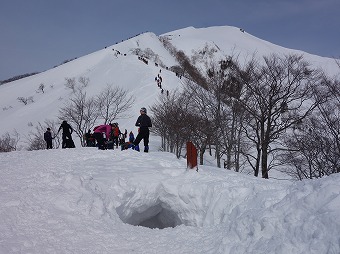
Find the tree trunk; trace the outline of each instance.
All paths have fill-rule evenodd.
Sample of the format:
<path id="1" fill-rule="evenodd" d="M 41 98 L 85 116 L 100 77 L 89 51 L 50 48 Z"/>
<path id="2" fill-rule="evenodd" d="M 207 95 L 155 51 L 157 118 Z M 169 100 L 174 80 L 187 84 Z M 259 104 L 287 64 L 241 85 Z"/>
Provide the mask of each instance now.
<path id="1" fill-rule="evenodd" d="M 216 153 L 217 167 L 220 168 L 221 168 L 221 159 L 220 152 L 220 148 L 219 144 L 216 144 Z"/>
<path id="2" fill-rule="evenodd" d="M 257 177 L 258 177 L 260 165 L 261 151 L 258 147 L 257 151 L 256 162 L 254 176 Z"/>
<path id="3" fill-rule="evenodd" d="M 200 163 L 199 161 L 200 165 L 203 165 L 204 161 L 204 157 L 205 147 L 203 148 L 202 146 L 199 151 L 200 151 L 200 156 L 199 154 Z"/>
<path id="4" fill-rule="evenodd" d="M 226 169 L 231 170 L 231 166 L 232 158 L 231 160 L 232 156 L 232 147 L 230 144 L 227 148 L 227 154 L 226 165 Z"/>
<path id="5" fill-rule="evenodd" d="M 268 159 L 268 151 L 266 145 L 267 147 L 266 143 L 262 149 L 261 167 L 262 173 L 262 178 L 268 179 L 269 178 L 268 173 L 268 167 L 267 163 Z"/>

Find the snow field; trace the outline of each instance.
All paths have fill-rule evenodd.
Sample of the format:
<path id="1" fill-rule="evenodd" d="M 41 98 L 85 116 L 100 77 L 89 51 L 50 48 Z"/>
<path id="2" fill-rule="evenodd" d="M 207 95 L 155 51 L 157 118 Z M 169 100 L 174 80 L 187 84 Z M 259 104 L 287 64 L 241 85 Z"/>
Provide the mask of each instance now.
<path id="1" fill-rule="evenodd" d="M 287 181 L 257 179 L 253 177 L 208 166 L 200 166 L 198 172 L 186 169 L 186 161 L 168 153 L 152 151 L 148 154 L 131 150 L 108 150 L 102 151 L 95 148 L 78 148 L 74 149 L 47 150 L 28 152 L 0 153 L 1 176 L 0 217 L 0 253 L 258 253 L 339 253 L 339 236 L 340 176 L 336 175 L 317 180 L 292 183 Z"/>

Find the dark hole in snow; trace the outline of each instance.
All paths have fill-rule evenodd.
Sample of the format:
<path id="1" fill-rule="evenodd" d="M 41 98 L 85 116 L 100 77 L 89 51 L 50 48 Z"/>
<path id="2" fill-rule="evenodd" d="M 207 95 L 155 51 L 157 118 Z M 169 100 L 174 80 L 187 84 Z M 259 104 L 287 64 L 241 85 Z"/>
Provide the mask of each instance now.
<path id="1" fill-rule="evenodd" d="M 168 208 L 163 204 L 163 206 L 161 202 L 150 207 L 143 209 L 140 208 L 127 212 L 131 215 L 126 215 L 127 211 L 126 207 L 122 207 L 117 208 L 117 212 L 123 222 L 130 224 L 130 225 L 147 227 L 152 229 L 156 228 L 161 229 L 172 227 L 172 228 L 177 226 L 183 224 L 183 223 L 175 212 Z"/>

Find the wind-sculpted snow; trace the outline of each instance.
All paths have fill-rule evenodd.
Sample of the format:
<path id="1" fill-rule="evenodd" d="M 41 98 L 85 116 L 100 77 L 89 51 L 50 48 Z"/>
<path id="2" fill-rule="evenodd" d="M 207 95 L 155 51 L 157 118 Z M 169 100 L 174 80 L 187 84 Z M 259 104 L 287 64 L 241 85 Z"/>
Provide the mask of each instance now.
<path id="1" fill-rule="evenodd" d="M 74 149 L 0 153 L 0 253 L 258 253 L 340 253 L 340 233 L 340 176 L 336 174 L 317 180 L 309 180 L 293 183 L 286 181 L 260 179 L 213 167 L 199 166 L 198 172 L 186 169 L 186 161 L 182 159 L 178 160 L 172 154 L 154 151 L 147 154 L 129 150 L 125 151 L 113 150 L 100 151 L 95 148 L 78 148 Z"/>

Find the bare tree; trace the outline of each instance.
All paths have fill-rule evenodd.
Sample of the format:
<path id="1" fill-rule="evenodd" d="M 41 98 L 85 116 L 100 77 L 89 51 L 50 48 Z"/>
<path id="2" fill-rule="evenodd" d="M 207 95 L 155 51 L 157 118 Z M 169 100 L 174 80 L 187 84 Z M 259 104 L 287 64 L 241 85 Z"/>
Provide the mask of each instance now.
<path id="1" fill-rule="evenodd" d="M 190 130 L 193 120 L 188 109 L 188 99 L 184 96 L 176 91 L 175 91 L 169 96 L 160 96 L 159 102 L 154 105 L 151 109 L 153 113 L 153 126 L 152 131 L 162 137 L 162 148 L 167 151 L 175 153 L 178 158 L 181 156 L 182 150 L 184 148 L 186 141 L 190 140 L 190 134 L 192 130 Z"/>
<path id="2" fill-rule="evenodd" d="M 238 99 L 242 88 L 241 79 L 242 72 L 237 62 L 232 59 L 232 56 L 226 59 L 219 62 L 215 62 L 205 63 L 207 70 L 203 79 L 205 83 L 203 86 L 190 80 L 185 81 L 184 93 L 190 98 L 192 104 L 199 109 L 200 117 L 205 124 L 210 129 L 205 129 L 201 124 L 202 131 L 199 140 L 201 142 L 200 155 L 202 155 L 207 146 L 214 148 L 218 167 L 221 167 L 222 156 L 226 156 L 224 168 L 231 169 L 234 167 L 235 171 L 239 171 L 240 163 L 240 157 L 239 152 L 241 145 L 241 125 L 243 117 L 243 109 L 239 105 Z M 202 158 L 199 159 L 201 163 Z"/>
<path id="3" fill-rule="evenodd" d="M 217 154 L 217 159 L 223 156 L 226 156 L 224 168 L 229 169 L 234 168 L 236 172 L 240 170 L 240 152 L 242 141 L 242 134 L 241 129 L 244 119 L 244 110 L 240 105 L 238 101 L 243 86 L 242 81 L 243 80 L 246 72 L 242 70 L 237 61 L 231 57 L 227 57 L 226 59 L 213 64 L 207 65 L 207 78 L 206 76 L 208 90 L 214 97 L 213 103 L 216 105 L 214 109 L 215 112 L 211 112 L 214 116 L 214 120 L 216 131 L 215 143 L 220 155 Z"/>
<path id="4" fill-rule="evenodd" d="M 87 98 L 87 93 L 81 90 L 77 90 L 75 94 L 65 106 L 59 110 L 59 114 L 58 118 L 62 121 L 63 120 L 67 120 L 71 125 L 75 132 L 79 138 L 82 146 L 85 146 L 84 140 L 83 138 L 85 133 L 90 129 L 92 129 L 98 117 L 98 106 L 96 100 L 93 98 Z"/>
<path id="5" fill-rule="evenodd" d="M 20 137 L 19 133 L 15 130 L 13 135 L 10 135 L 7 131 L 0 139 L 0 152 L 9 152 L 17 150 L 17 145 L 20 139 Z"/>
<path id="6" fill-rule="evenodd" d="M 264 57 L 264 64 L 260 65 L 252 64 L 243 82 L 244 86 L 243 93 L 240 98 L 239 102 L 249 116 L 249 122 L 248 126 L 244 128 L 249 141 L 253 143 L 257 151 L 248 153 L 248 157 L 249 163 L 254 167 L 254 175 L 257 176 L 261 167 L 262 178 L 269 178 L 268 172 L 276 163 L 275 156 L 277 152 L 282 146 L 280 139 L 287 129 L 300 122 L 310 114 L 320 102 L 320 100 L 312 100 L 315 90 L 321 79 L 320 71 L 311 69 L 308 63 L 302 60 L 302 56 L 295 55 L 282 57 L 277 55 L 273 55 L 268 57 Z"/>
<path id="7" fill-rule="evenodd" d="M 38 88 L 37 92 L 39 93 L 40 92 L 44 93 L 45 91 L 44 92 L 45 86 L 43 83 L 41 83 Z"/>
<path id="8" fill-rule="evenodd" d="M 320 128 L 319 119 L 312 117 L 309 121 L 305 121 L 308 127 L 300 130 L 296 128 L 293 133 L 287 137 L 285 139 L 288 149 L 279 156 L 283 164 L 288 166 L 282 171 L 299 180 L 306 179 L 318 178 L 335 173 L 340 172 L 339 161 L 340 157 L 337 150 L 334 150 L 335 147 L 332 139 L 328 134 L 324 132 L 325 130 Z"/>
<path id="9" fill-rule="evenodd" d="M 200 164 L 203 164 L 203 156 L 208 146 L 211 155 L 211 148 L 215 148 L 215 155 L 218 167 L 221 167 L 221 162 L 222 156 L 227 155 L 226 164 L 226 168 L 230 169 L 234 167 L 236 171 L 240 170 L 240 151 L 242 143 L 241 140 L 241 122 L 243 118 L 242 108 L 237 100 L 240 95 L 242 87 L 240 81 L 240 77 L 243 73 L 237 63 L 233 61 L 231 57 L 224 61 L 204 63 L 208 70 L 203 75 L 191 64 L 186 56 L 182 52 L 178 52 L 177 57 L 181 58 L 181 66 L 184 66 L 191 79 L 184 79 L 184 92 L 173 97 L 168 98 L 155 108 L 154 115 L 161 128 L 162 136 L 166 136 L 167 143 L 171 143 L 170 152 L 173 145 L 179 147 L 183 140 L 191 140 L 199 150 Z M 217 50 L 215 49 L 210 50 L 206 46 L 203 51 L 209 50 L 208 58 Z"/>
<path id="10" fill-rule="evenodd" d="M 82 86 L 84 88 L 88 86 L 90 81 L 91 80 L 87 77 L 86 77 L 80 76 L 82 77 L 79 77 L 78 81 Z"/>
<path id="11" fill-rule="evenodd" d="M 28 148 L 26 148 L 30 151 L 35 150 L 42 150 L 46 148 L 46 143 L 44 140 L 44 133 L 46 130 L 42 125 L 41 123 L 38 123 L 38 127 L 37 125 L 35 131 L 31 131 L 28 135 L 27 138 Z"/>
<path id="12" fill-rule="evenodd" d="M 133 96 L 129 96 L 127 91 L 120 87 L 113 87 L 109 85 L 97 96 L 97 102 L 99 113 L 99 117 L 103 119 L 105 124 L 112 122 L 117 118 L 126 117 L 126 110 L 130 109 L 135 100 Z"/>
<path id="13" fill-rule="evenodd" d="M 33 97 L 34 96 L 31 96 L 27 97 L 18 97 L 17 100 L 25 105 L 29 104 L 27 103 L 32 103 L 34 102 Z"/>
<path id="14" fill-rule="evenodd" d="M 78 90 L 82 90 L 82 89 L 87 87 L 89 85 L 90 81 L 91 80 L 87 77 L 81 76 L 78 79 L 78 83 L 80 84 L 77 84 L 75 77 L 71 78 L 65 78 L 66 84 L 65 82 L 65 87 L 72 90 L 73 94 L 74 93 Z"/>
<path id="15" fill-rule="evenodd" d="M 66 83 L 65 84 L 66 87 L 72 90 L 73 93 L 77 92 L 76 91 L 76 83 L 75 78 L 65 78 Z"/>
<path id="16" fill-rule="evenodd" d="M 172 124 L 169 120 L 172 105 L 177 105 L 177 92 L 175 91 L 172 95 L 168 97 L 160 96 L 158 102 L 154 104 L 151 108 L 151 112 L 153 112 L 153 127 L 151 131 L 155 134 L 160 136 L 162 141 L 161 146 L 164 151 L 170 151 L 172 137 L 171 134 L 170 130 L 173 128 Z"/>
<path id="17" fill-rule="evenodd" d="M 339 81 L 335 80 L 328 80 L 326 77 L 315 95 L 318 98 L 328 99 L 323 103 L 319 103 L 314 113 L 303 122 L 300 127 L 295 129 L 285 140 L 288 150 L 282 156 L 282 160 L 285 164 L 290 166 L 287 173 L 300 180 L 306 178 L 316 178 L 340 172 L 340 98 Z"/>
<path id="18" fill-rule="evenodd" d="M 203 135 L 199 135 L 203 146 L 200 149 L 200 153 L 203 153 L 203 148 L 205 149 L 208 144 L 214 146 L 215 150 L 215 154 L 217 161 L 217 166 L 221 168 L 221 145 L 219 141 L 219 137 L 221 124 L 223 120 L 222 119 L 223 102 L 220 99 L 221 93 L 215 93 L 212 89 L 218 89 L 217 85 L 221 84 L 216 80 L 208 82 L 212 90 L 209 90 L 204 87 L 200 86 L 189 80 L 186 80 L 185 85 L 185 89 L 184 93 L 191 99 L 200 113 L 200 118 L 205 119 L 200 122 L 205 122 L 209 127 L 210 129 L 206 131 L 203 127 L 202 132 L 203 130 Z M 206 140 L 204 142 L 202 138 Z M 216 87 L 213 86 L 216 85 Z"/>

